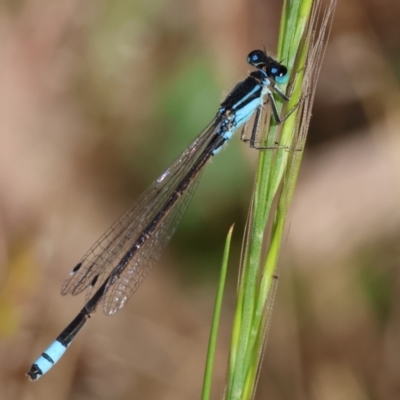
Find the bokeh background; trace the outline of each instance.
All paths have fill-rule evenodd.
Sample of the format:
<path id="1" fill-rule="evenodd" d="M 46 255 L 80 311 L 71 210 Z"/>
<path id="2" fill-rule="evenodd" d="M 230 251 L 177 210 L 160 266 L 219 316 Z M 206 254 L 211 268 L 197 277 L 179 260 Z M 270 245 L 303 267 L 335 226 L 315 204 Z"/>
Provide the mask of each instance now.
<path id="1" fill-rule="evenodd" d="M 247 53 L 256 48 L 276 49 L 281 2 L 273 0 L 115 0 L 111 1 L 39 0 L 3 0 L 0 9 L 0 399 L 199 399 L 209 328 L 225 235 L 231 223 L 236 222 L 229 280 L 220 335 L 213 398 L 221 398 L 235 297 L 238 254 L 253 182 L 256 154 L 236 138 L 207 168 L 189 210 L 161 261 L 124 309 L 111 318 L 97 312 L 55 368 L 35 384 L 23 377 L 32 362 L 82 308 L 84 296 L 65 298 L 58 293 L 67 274 L 94 241 L 175 158 L 214 115 L 223 96 L 248 73 Z M 389 400 L 400 398 L 400 93 L 400 4 L 398 0 L 348 0 L 339 2 L 317 93 L 307 148 L 292 208 L 281 262 L 279 284 L 257 399 Z"/>

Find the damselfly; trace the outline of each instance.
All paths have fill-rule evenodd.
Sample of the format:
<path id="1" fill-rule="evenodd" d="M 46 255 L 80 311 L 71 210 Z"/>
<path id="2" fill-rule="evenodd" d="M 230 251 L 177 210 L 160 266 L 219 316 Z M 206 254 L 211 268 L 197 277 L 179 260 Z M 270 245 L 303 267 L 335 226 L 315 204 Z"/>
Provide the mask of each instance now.
<path id="1" fill-rule="evenodd" d="M 202 131 L 170 167 L 142 194 L 132 208 L 118 219 L 106 232 L 87 252 L 71 272 L 71 276 L 64 282 L 60 293 L 76 295 L 87 289 L 85 305 L 76 317 L 34 363 L 26 375 L 32 380 L 37 380 L 51 368 L 61 357 L 76 335 L 80 331 L 96 308 L 102 302 L 104 314 L 112 315 L 122 308 L 147 275 L 172 236 L 179 221 L 187 207 L 197 186 L 203 167 L 222 147 L 231 137 L 235 131 L 246 123 L 254 116 L 254 122 L 250 142 L 251 146 L 255 147 L 255 136 L 257 131 L 261 113 L 265 104 L 269 103 L 276 123 L 281 123 L 273 95 L 274 92 L 284 101 L 288 100 L 284 93 L 278 89 L 276 85 L 286 83 L 288 79 L 287 68 L 261 50 L 255 50 L 248 55 L 247 62 L 258 69 L 237 85 L 221 104 L 216 115 L 210 124 Z"/>

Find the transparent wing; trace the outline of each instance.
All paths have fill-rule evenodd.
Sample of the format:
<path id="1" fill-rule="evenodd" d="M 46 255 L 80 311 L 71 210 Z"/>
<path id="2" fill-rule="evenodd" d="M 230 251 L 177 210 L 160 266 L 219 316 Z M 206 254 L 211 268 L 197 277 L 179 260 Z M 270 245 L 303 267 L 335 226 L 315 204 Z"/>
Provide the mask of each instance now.
<path id="1" fill-rule="evenodd" d="M 152 220 L 162 206 L 174 191 L 177 185 L 194 164 L 207 146 L 210 140 L 214 136 L 218 125 L 214 120 L 189 146 L 178 158 L 139 198 L 130 210 L 121 216 L 86 253 L 71 273 L 71 277 L 64 282 L 61 292 L 64 295 L 68 294 L 77 295 L 88 287 L 87 299 L 107 278 L 110 273 L 118 264 L 124 254 L 141 234 L 143 230 Z M 169 239 L 178 222 L 180 216 L 186 208 L 196 186 L 194 182 L 170 212 L 153 236 L 146 243 L 125 270 L 132 272 L 123 274 L 126 281 L 128 275 L 139 282 L 131 284 L 136 288 L 150 270 L 153 264 L 152 260 L 158 258 Z M 138 257 L 149 259 L 139 266 Z M 147 248 L 151 248 L 154 254 L 150 256 L 145 254 Z M 136 268 L 131 269 L 132 264 L 137 264 Z M 107 303 L 112 304 L 108 295 Z M 132 277 L 137 274 L 137 278 Z"/>
<path id="2" fill-rule="evenodd" d="M 103 309 L 104 313 L 110 315 L 115 313 L 126 304 L 128 300 L 146 277 L 154 265 L 158 260 L 165 247 L 173 235 L 176 228 L 180 220 L 188 206 L 198 184 L 201 172 L 191 181 L 190 185 L 160 224 L 154 233 L 143 245 L 135 255 L 116 281 L 107 289 L 103 303 Z"/>

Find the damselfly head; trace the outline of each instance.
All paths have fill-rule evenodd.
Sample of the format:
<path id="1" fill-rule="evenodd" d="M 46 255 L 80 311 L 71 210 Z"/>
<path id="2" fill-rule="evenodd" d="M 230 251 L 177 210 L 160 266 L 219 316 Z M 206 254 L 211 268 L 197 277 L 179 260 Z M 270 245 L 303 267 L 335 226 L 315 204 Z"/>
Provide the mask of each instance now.
<path id="1" fill-rule="evenodd" d="M 247 58 L 247 62 L 251 65 L 255 67 L 260 70 L 264 70 L 268 76 L 268 77 L 273 78 L 276 83 L 281 84 L 286 83 L 288 79 L 288 71 L 286 67 L 278 62 L 274 58 L 267 55 L 265 51 L 261 50 L 255 50 L 250 52 Z"/>

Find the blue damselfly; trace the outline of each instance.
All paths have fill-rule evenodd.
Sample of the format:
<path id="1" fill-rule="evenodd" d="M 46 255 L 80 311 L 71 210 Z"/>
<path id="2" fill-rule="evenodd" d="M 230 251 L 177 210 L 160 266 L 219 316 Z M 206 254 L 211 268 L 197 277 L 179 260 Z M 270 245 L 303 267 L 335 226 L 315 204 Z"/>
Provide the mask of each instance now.
<path id="1" fill-rule="evenodd" d="M 203 130 L 177 159 L 139 198 L 132 208 L 118 219 L 87 252 L 71 272 L 71 276 L 64 282 L 60 293 L 76 295 L 87 289 L 85 305 L 75 318 L 61 333 L 57 338 L 34 363 L 26 375 L 32 380 L 37 380 L 57 362 L 99 304 L 102 303 L 104 314 L 112 315 L 122 308 L 147 275 L 172 236 L 179 221 L 187 207 L 196 188 L 204 166 L 222 147 L 239 127 L 244 126 L 254 115 L 254 122 L 249 141 L 252 148 L 256 146 L 256 135 L 260 119 L 260 115 L 266 103 L 270 105 L 276 123 L 281 123 L 273 95 L 274 92 L 284 101 L 289 100 L 276 85 L 286 83 L 288 79 L 287 68 L 261 50 L 254 50 L 247 58 L 248 63 L 257 68 L 245 79 L 237 84 L 221 104 L 216 115 L 210 124 Z"/>

